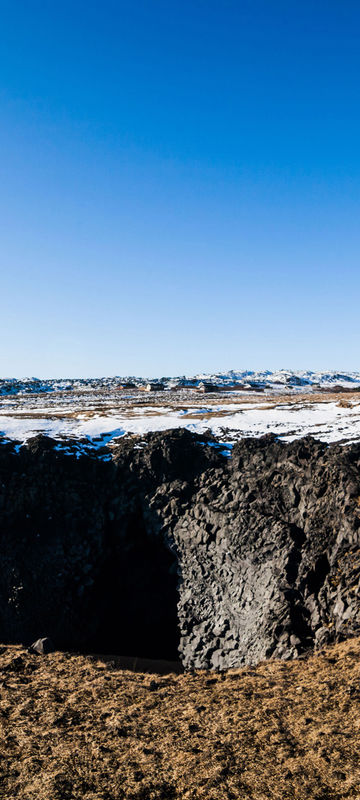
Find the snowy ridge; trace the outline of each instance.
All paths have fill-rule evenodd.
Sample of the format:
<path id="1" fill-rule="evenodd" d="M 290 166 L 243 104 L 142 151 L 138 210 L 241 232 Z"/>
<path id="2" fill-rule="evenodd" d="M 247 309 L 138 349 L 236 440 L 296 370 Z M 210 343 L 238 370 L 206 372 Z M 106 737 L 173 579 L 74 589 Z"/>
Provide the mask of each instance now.
<path id="1" fill-rule="evenodd" d="M 209 383 L 217 387 L 235 387 L 239 384 L 261 389 L 266 388 L 276 388 L 313 389 L 339 386 L 353 388 L 360 388 L 360 372 L 345 372 L 331 371 L 325 372 L 283 370 L 273 371 L 268 370 L 260 371 L 254 371 L 250 370 L 238 371 L 231 370 L 227 372 L 210 374 L 202 373 L 192 376 L 165 377 L 159 378 L 145 378 L 130 376 L 123 377 L 119 376 L 109 377 L 69 379 L 44 379 L 32 378 L 16 379 L 6 378 L 0 379 L 0 395 L 10 395 L 55 392 L 70 392 L 103 390 L 107 388 L 111 389 L 123 384 L 131 383 L 136 388 L 143 388 L 148 382 L 164 384 L 164 389 L 168 390 L 178 385 L 190 385 L 197 387 L 203 382 Z"/>
<path id="2" fill-rule="evenodd" d="M 215 383 L 234 384 L 238 382 L 243 383 L 255 383 L 267 387 L 282 385 L 284 386 L 313 388 L 333 386 L 336 385 L 353 387 L 360 386 L 360 372 L 347 372 L 329 371 L 325 372 L 305 371 L 284 370 L 272 371 L 268 370 L 262 371 L 230 371 L 224 374 L 206 375 L 199 375 L 195 377 L 199 380 L 209 380 Z"/>

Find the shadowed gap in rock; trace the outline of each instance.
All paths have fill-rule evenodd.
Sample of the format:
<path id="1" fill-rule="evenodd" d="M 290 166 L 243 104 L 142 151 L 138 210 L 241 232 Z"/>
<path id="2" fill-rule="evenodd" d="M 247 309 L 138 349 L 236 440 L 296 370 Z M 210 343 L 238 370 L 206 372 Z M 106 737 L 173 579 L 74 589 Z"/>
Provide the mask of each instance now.
<path id="1" fill-rule="evenodd" d="M 140 506 L 124 519 L 108 523 L 107 544 L 108 555 L 101 568 L 95 592 L 95 601 L 97 605 L 99 624 L 96 636 L 88 644 L 97 652 L 122 654 L 120 655 L 177 661 L 179 639 L 177 615 L 178 585 L 177 559 L 161 534 L 148 529 Z"/>

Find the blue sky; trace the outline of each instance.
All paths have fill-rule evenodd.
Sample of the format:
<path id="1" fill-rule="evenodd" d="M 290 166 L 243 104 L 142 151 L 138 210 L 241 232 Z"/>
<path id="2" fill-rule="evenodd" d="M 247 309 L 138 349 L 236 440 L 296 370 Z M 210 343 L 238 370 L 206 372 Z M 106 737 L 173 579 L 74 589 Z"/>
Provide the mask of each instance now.
<path id="1" fill-rule="evenodd" d="M 132 0 L 72 2 L 0 0 L 0 335 L 0 376 L 166 375 L 241 368 L 358 369 L 360 273 L 360 8 L 357 0 L 216 0 Z"/>

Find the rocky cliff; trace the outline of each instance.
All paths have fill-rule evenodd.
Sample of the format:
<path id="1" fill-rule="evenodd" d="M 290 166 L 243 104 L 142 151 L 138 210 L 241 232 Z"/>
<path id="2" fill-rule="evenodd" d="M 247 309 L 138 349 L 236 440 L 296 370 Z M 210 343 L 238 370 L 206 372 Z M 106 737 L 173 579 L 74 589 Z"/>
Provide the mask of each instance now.
<path id="1" fill-rule="evenodd" d="M 0 446 L 0 640 L 27 643 L 41 635 L 50 635 L 59 647 L 176 659 L 178 651 L 185 668 L 227 668 L 273 656 L 289 658 L 333 640 L 360 632 L 360 444 L 350 447 L 328 446 L 308 438 L 284 445 L 272 436 L 241 440 L 228 459 L 216 443 L 183 430 L 126 440 L 110 451 L 83 454 L 69 442 L 66 449 L 47 437 L 37 437 L 21 448 L 4 440 Z"/>

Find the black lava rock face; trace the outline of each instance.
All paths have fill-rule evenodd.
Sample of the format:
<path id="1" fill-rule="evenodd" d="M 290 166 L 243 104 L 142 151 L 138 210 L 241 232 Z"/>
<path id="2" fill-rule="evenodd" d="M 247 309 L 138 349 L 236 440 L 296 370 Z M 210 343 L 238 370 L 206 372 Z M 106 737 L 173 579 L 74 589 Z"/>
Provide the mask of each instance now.
<path id="1" fill-rule="evenodd" d="M 327 446 L 308 437 L 285 445 L 271 436 L 243 440 L 235 446 L 230 460 L 212 440 L 179 430 L 122 441 L 113 451 L 112 461 L 101 460 L 95 455 L 71 455 L 71 442 L 66 453 L 47 437 L 37 437 L 21 448 L 4 441 L 0 447 L 0 640 L 29 644 L 39 637 L 50 636 L 56 647 L 157 658 L 176 659 L 178 651 L 185 667 L 223 669 L 254 663 L 268 657 L 290 658 L 333 640 L 360 633 L 360 447 Z"/>

